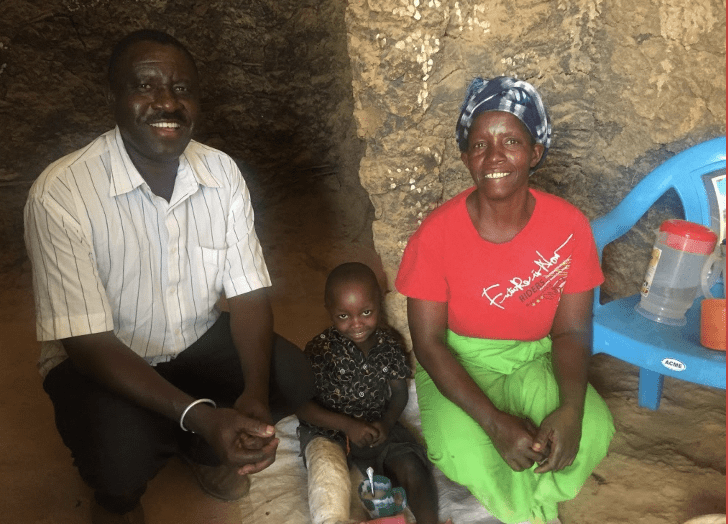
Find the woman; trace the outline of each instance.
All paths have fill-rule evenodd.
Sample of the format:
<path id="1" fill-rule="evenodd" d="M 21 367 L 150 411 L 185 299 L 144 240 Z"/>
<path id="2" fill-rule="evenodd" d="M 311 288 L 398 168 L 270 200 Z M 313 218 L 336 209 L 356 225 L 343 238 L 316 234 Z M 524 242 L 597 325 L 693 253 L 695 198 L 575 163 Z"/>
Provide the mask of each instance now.
<path id="1" fill-rule="evenodd" d="M 563 199 L 529 188 L 528 177 L 543 161 L 550 144 L 551 126 L 539 93 L 529 83 L 502 76 L 491 80 L 475 79 L 468 90 L 455 131 L 462 159 L 476 184 L 433 211 L 411 238 L 404 254 L 395 287 L 408 298 L 408 318 L 415 354 L 420 365 L 415 376 L 423 431 L 430 459 L 451 479 L 468 487 L 492 514 L 504 522 L 558 522 L 557 503 L 574 497 L 595 466 L 605 456 L 615 428 L 605 403 L 587 382 L 593 289 L 604 281 L 587 217 Z"/>

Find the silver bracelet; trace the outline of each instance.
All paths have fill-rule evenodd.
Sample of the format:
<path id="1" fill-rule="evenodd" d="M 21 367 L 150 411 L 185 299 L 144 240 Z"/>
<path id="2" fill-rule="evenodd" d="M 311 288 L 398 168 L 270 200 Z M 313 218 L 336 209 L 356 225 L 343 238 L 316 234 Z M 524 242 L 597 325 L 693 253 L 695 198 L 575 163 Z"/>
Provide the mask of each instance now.
<path id="1" fill-rule="evenodd" d="M 191 431 L 185 427 L 183 423 L 185 417 L 191 408 L 201 403 L 205 403 L 210 405 L 216 409 L 216 403 L 212 399 L 202 398 L 203 399 L 198 399 L 189 404 L 185 409 L 182 414 L 179 421 L 180 426 L 183 431 Z"/>

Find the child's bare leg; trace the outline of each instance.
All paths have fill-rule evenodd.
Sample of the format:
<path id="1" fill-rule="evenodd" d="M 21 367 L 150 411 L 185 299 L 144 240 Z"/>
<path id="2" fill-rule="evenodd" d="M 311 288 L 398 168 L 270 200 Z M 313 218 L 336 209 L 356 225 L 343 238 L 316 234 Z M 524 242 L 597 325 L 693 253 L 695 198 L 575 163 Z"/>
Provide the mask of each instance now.
<path id="1" fill-rule="evenodd" d="M 401 485 L 405 490 L 409 507 L 416 519 L 417 524 L 438 524 L 438 497 L 435 482 L 430 470 L 413 453 L 406 453 L 399 456 L 387 459 L 385 463 L 385 471 L 395 483 Z"/>

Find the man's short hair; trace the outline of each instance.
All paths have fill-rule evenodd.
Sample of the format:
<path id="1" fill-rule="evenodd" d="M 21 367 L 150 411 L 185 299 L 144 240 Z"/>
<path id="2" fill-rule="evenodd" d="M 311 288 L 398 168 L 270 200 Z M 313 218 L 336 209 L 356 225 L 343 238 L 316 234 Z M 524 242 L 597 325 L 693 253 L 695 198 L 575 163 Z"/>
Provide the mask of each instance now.
<path id="1" fill-rule="evenodd" d="M 114 81 L 120 59 L 132 45 L 139 42 L 148 41 L 156 42 L 161 44 L 173 46 L 185 53 L 195 68 L 196 70 L 196 65 L 194 57 L 181 42 L 172 36 L 164 32 L 151 29 L 141 29 L 128 34 L 119 41 L 113 48 L 108 64 L 108 72 L 107 79 L 110 87 L 114 87 Z"/>

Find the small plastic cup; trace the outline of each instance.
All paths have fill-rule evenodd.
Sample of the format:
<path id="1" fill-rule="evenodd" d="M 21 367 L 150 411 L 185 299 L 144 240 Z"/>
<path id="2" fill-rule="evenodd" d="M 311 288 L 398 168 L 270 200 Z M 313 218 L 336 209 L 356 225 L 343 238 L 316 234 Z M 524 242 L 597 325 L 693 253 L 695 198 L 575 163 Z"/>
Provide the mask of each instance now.
<path id="1" fill-rule="evenodd" d="M 713 299 L 704 299 L 701 303 L 701 311 L 700 340 L 702 345 L 711 349 L 726 351 L 726 299 Z"/>
<path id="2" fill-rule="evenodd" d="M 404 489 L 400 487 L 393 487 L 389 478 L 379 475 L 374 475 L 374 495 L 371 491 L 371 486 L 367 478 L 359 485 L 359 496 L 366 509 L 372 518 L 390 517 L 402 512 L 407 506 L 407 501 Z"/>

